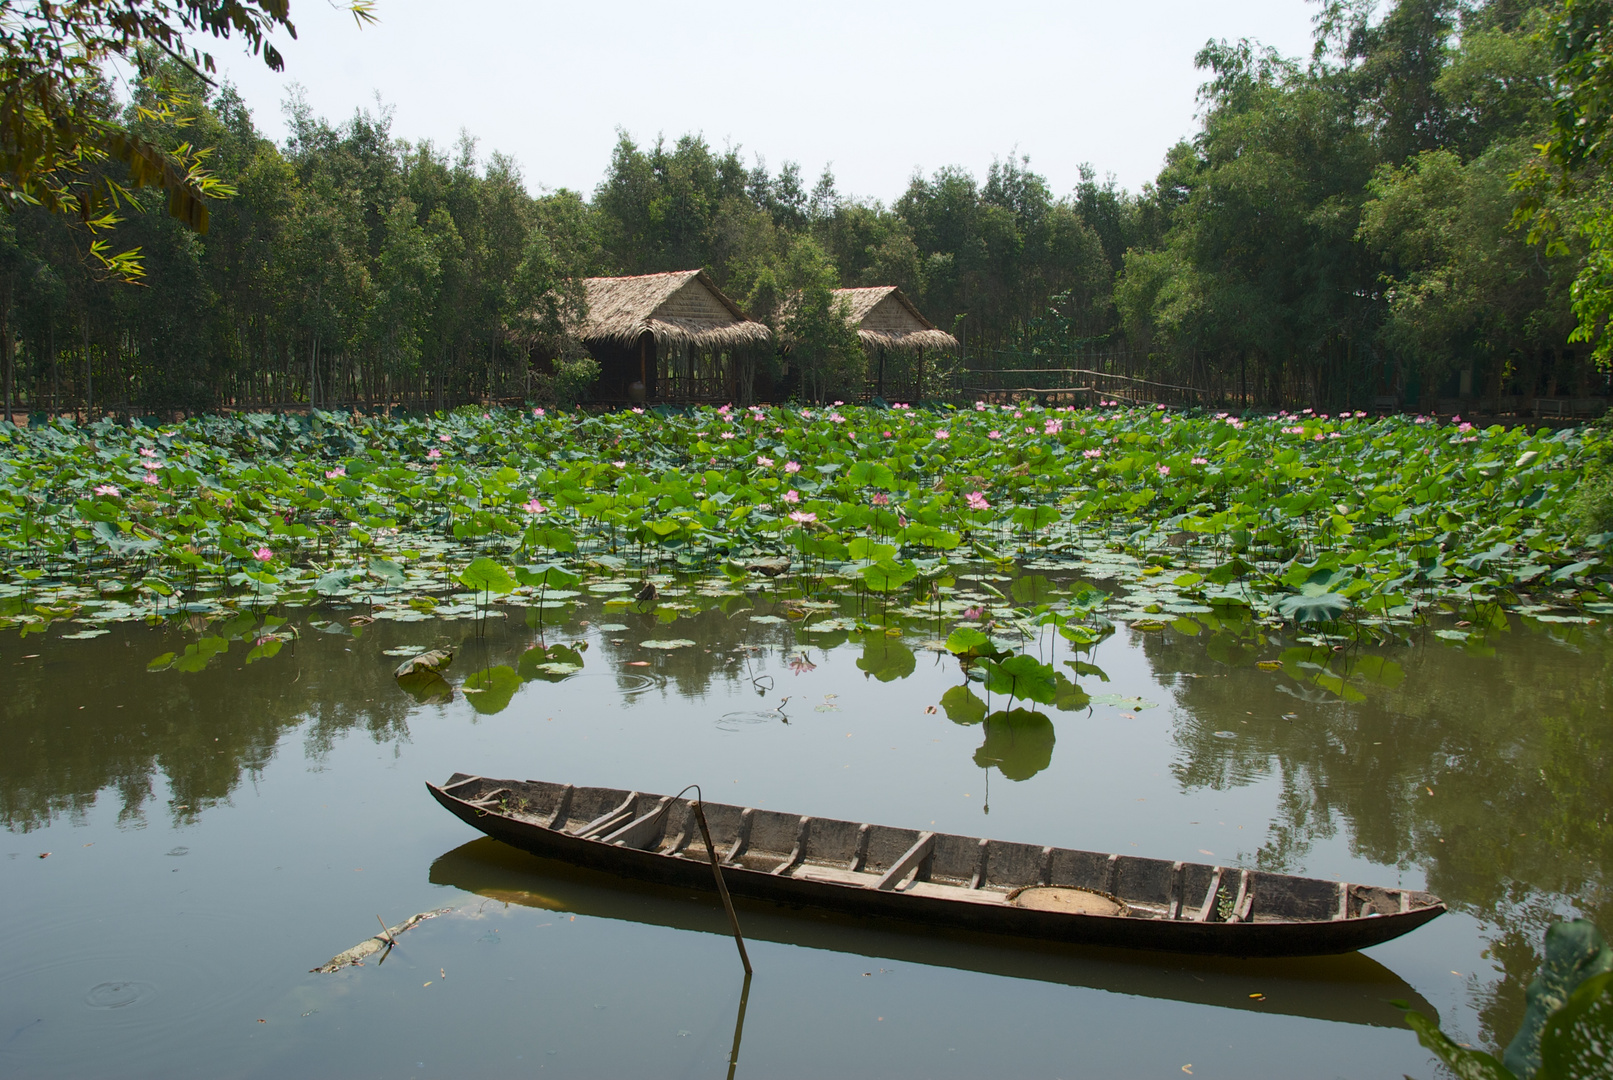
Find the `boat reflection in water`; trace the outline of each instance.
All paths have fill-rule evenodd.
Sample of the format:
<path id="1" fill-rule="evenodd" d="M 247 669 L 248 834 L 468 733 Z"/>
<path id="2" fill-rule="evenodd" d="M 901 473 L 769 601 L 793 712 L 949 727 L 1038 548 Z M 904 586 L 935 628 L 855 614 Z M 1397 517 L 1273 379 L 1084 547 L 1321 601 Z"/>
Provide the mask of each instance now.
<path id="1" fill-rule="evenodd" d="M 1405 1001 L 1418 1011 L 1437 1018 L 1436 1009 L 1390 969 L 1361 953 L 1289 959 L 1226 959 L 1068 945 L 1054 942 L 1021 943 L 972 932 L 916 928 L 908 924 L 756 901 L 736 900 L 745 938 L 911 963 L 1104 990 L 1112 993 L 1373 1026 L 1401 1027 L 1400 1012 L 1387 1002 Z M 445 853 L 431 864 L 430 881 L 504 903 L 728 936 L 732 932 L 716 895 L 644 883 L 533 856 L 490 838 L 479 838 Z"/>

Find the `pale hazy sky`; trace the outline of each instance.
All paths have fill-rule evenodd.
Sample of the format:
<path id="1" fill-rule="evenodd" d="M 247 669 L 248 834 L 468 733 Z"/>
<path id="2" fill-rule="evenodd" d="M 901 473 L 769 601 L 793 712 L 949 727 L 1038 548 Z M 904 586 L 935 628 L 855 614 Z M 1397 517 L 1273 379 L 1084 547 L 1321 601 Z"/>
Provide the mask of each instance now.
<path id="1" fill-rule="evenodd" d="M 841 194 L 894 200 L 914 173 L 956 163 L 982 177 L 992 161 L 1018 149 L 1060 194 L 1074 187 L 1083 161 L 1134 191 L 1156 174 L 1168 146 L 1195 130 L 1195 90 L 1203 78 L 1191 61 L 1208 38 L 1252 37 L 1287 54 L 1308 54 L 1314 4 L 1296 0 L 1035 3 L 1022 0 L 778 4 L 703 2 L 550 3 L 545 0 L 379 0 L 379 24 L 359 29 L 350 14 L 325 0 L 297 0 L 291 11 L 300 39 L 281 43 L 287 69 L 276 75 L 229 42 L 214 43 L 221 72 L 238 84 L 261 131 L 279 141 L 286 134 L 281 105 L 292 82 L 303 85 L 314 112 L 338 123 L 380 99 L 394 109 L 394 134 L 451 148 L 463 128 L 478 139 L 481 154 L 498 149 L 518 159 L 530 190 L 565 187 L 591 193 L 603 173 L 620 127 L 642 143 L 699 132 L 716 148 L 738 146 L 748 162 L 759 153 L 775 172 L 786 159 L 798 160 L 809 184 L 831 162 Z"/>

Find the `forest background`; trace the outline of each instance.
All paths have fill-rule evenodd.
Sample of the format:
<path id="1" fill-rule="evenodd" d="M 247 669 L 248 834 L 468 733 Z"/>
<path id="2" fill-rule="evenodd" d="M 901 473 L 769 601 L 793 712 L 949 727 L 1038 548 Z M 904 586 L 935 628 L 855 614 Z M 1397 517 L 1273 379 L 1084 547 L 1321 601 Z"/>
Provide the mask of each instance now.
<path id="1" fill-rule="evenodd" d="M 860 395 L 855 343 L 809 322 L 837 285 L 896 285 L 962 343 L 962 363 L 981 368 L 1088 366 L 1220 390 L 1252 404 L 1360 405 L 1387 395 L 1412 408 L 1442 393 L 1541 395 L 1605 393 L 1608 378 L 1593 356 L 1604 316 L 1575 302 L 1575 280 L 1601 272 L 1596 237 L 1582 227 L 1607 200 L 1598 169 L 1560 184 L 1540 155 L 1561 96 L 1562 30 L 1573 4 L 1400 0 L 1378 11 L 1368 2 L 1320 4 L 1312 56 L 1288 58 L 1248 41 L 1209 43 L 1201 53 L 1200 131 L 1171 149 L 1156 180 L 1132 194 L 1087 168 L 1074 191 L 1056 194 L 1025 157 L 1009 153 L 980 180 L 958 167 L 915 176 L 893 205 L 842 195 L 828 170 L 814 182 L 788 161 L 777 170 L 692 134 L 642 147 L 623 134 L 594 192 L 529 192 L 515 162 L 464 137 L 452 149 L 399 138 L 384 107 L 332 125 L 292 92 L 285 144 L 267 141 L 232 88 L 213 89 L 169 61 L 152 67 L 193 104 L 187 123 L 156 107 L 154 87 L 137 83 L 122 122 L 153 144 L 213 147 L 207 167 L 234 195 L 210 201 L 211 227 L 200 235 L 171 218 L 163 192 L 135 189 L 114 242 L 138 252 L 144 275 L 133 285 L 86 258 L 87 235 L 68 218 L 24 205 L 0 219 L 0 347 L 6 411 L 150 414 L 289 405 L 436 408 L 471 400 L 582 395 L 567 380 L 563 321 L 581 305 L 580 277 L 705 267 L 720 287 L 777 330 L 820 328 L 827 395 Z M 108 115 L 121 109 L 103 86 Z"/>

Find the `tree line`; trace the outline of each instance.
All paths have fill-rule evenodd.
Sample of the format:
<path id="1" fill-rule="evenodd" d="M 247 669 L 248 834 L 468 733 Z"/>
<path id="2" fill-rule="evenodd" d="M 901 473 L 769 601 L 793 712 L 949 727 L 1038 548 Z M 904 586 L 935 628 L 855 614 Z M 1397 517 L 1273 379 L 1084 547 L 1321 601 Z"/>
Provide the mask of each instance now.
<path id="1" fill-rule="evenodd" d="M 1209 43 L 1197 59 L 1205 73 L 1198 133 L 1172 148 L 1156 180 L 1131 193 L 1085 168 L 1074 190 L 1057 194 L 1021 155 L 998 160 L 981 179 L 956 166 L 914 176 L 893 204 L 841 194 L 829 169 L 815 180 L 692 135 L 641 145 L 622 134 L 594 192 L 530 191 L 516 163 L 465 136 L 451 148 L 399 138 L 384 107 L 333 125 L 293 92 L 284 144 L 263 137 L 241 97 L 158 55 L 124 107 L 98 86 L 100 107 L 148 144 L 212 148 L 199 159 L 215 192 L 205 234 L 174 218 L 161 191 L 123 188 L 115 244 L 137 251 L 145 274 L 132 284 L 87 252 L 92 237 L 68 217 L 22 203 L 0 219 L 0 346 L 6 410 L 147 413 L 287 405 L 438 408 L 469 400 L 542 398 L 574 391 L 551 362 L 576 351 L 561 330 L 581 304 L 580 277 L 705 267 L 723 289 L 819 365 L 813 393 L 846 397 L 861 390 L 857 342 L 828 316 L 834 287 L 893 283 L 962 344 L 971 367 L 1112 367 L 1242 404 L 1360 407 L 1387 396 L 1416 407 L 1442 395 L 1586 394 L 1606 385 L 1580 338 L 1600 335 L 1576 316 L 1575 284 L 1598 254 L 1585 229 L 1558 227 L 1596 203 L 1601 180 L 1562 184 L 1536 148 L 1549 135 L 1563 79 L 1562 31 L 1573 4 L 1400 0 L 1377 12 L 1367 0 L 1332 0 L 1319 8 L 1312 56 L 1288 58 L 1248 41 Z"/>

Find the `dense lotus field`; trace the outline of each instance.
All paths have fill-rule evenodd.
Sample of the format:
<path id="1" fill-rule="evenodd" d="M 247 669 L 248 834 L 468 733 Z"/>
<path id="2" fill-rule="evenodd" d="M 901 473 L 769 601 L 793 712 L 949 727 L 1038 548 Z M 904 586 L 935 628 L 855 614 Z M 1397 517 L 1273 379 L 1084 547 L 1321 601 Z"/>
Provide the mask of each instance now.
<path id="1" fill-rule="evenodd" d="M 599 413 L 476 409 L 421 419 L 338 414 L 213 416 L 155 428 L 114 422 L 0 429 L 0 624 L 35 633 L 66 619 L 70 635 L 93 636 L 108 621 L 200 614 L 250 623 L 255 657 L 274 653 L 285 608 L 365 604 L 365 618 L 473 617 L 512 600 L 534 610 L 563 608 L 584 587 L 625 599 L 643 577 L 663 583 L 663 622 L 774 574 L 799 595 L 854 596 L 870 621 L 919 610 L 958 621 L 1125 622 L 1144 628 L 1239 607 L 1258 619 L 1304 623 L 1320 635 L 1395 635 L 1447 612 L 1438 633 L 1459 639 L 1515 614 L 1552 622 L 1592 622 L 1613 612 L 1606 534 L 1576 540 L 1571 506 L 1600 432 L 1481 428 L 1408 417 L 1188 414 L 1141 408 L 1058 409 L 977 404 L 973 409 L 765 407 Z M 1053 589 L 999 589 L 990 582 L 1023 570 L 1062 571 Z M 1081 580 L 1107 583 L 1099 606 Z"/>

